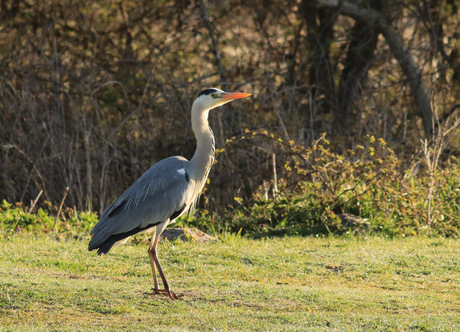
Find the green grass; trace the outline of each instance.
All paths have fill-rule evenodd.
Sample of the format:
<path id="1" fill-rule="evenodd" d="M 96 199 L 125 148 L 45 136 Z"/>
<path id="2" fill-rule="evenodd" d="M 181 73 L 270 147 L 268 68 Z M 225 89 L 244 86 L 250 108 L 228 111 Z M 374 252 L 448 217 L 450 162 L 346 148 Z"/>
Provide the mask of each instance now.
<path id="1" fill-rule="evenodd" d="M 386 239 L 381 237 L 359 238 L 332 238 L 294 237 L 254 240 L 226 235 L 217 243 L 205 244 L 170 242 L 160 244 L 160 258 L 172 288 L 183 300 L 172 301 L 165 297 L 147 295 L 152 285 L 146 243 L 127 244 L 102 257 L 86 251 L 87 241 L 63 240 L 58 241 L 50 236 L 18 234 L 0 237 L 0 330 L 140 330 L 315 330 L 355 331 L 359 330 L 460 331 L 460 241 L 447 239 L 417 238 Z"/>

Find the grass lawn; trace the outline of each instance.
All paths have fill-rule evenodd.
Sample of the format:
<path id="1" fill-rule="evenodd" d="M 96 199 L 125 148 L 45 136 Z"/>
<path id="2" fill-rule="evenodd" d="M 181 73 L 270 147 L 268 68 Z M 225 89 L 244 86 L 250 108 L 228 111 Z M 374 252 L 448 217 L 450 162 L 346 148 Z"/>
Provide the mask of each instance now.
<path id="1" fill-rule="evenodd" d="M 146 243 L 128 244 L 115 249 L 103 258 L 87 251 L 87 241 L 57 240 L 50 236 L 18 234 L 0 237 L 0 330 L 28 331 L 41 330 L 212 330 L 285 330 L 344 331 L 371 330 L 460 331 L 460 241 L 447 239 L 416 238 L 386 239 L 378 237 L 360 238 L 333 238 L 293 237 L 253 240 L 226 234 L 218 243 L 207 244 L 168 242 L 160 244 L 159 256 L 171 287 L 183 300 L 172 301 L 165 297 L 148 295 L 152 284 Z"/>

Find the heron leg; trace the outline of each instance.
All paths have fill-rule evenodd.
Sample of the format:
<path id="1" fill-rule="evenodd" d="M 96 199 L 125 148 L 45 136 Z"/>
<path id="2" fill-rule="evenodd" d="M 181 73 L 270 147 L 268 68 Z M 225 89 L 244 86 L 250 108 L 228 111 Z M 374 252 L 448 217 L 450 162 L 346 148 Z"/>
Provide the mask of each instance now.
<path id="1" fill-rule="evenodd" d="M 154 255 L 152 250 L 151 249 L 152 245 L 150 245 L 148 251 L 148 253 L 152 270 L 152 272 L 154 283 L 154 290 L 155 292 L 159 290 L 157 277 L 156 272 Z M 151 243 L 153 243 L 156 233 L 154 230 L 152 238 Z"/>
<path id="2" fill-rule="evenodd" d="M 154 282 L 154 293 L 165 293 L 172 299 L 179 299 L 177 295 L 173 292 L 170 289 L 157 255 L 157 247 L 160 236 L 166 225 L 156 230 L 155 234 L 152 236 L 152 240 L 148 250 L 150 260 L 153 274 Z M 157 268 L 161 278 L 164 288 L 159 290 L 158 285 L 155 266 Z"/>

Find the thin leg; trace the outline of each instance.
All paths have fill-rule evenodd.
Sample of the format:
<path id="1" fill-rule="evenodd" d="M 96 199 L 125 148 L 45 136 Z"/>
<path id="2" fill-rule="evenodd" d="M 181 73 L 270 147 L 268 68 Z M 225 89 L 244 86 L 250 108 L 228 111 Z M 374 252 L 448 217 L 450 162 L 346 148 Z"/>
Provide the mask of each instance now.
<path id="1" fill-rule="evenodd" d="M 158 259 L 157 252 L 157 247 L 160 236 L 166 225 L 162 227 L 158 227 L 154 235 L 152 236 L 152 240 L 148 251 L 151 264 L 154 281 L 154 293 L 165 293 L 172 299 L 179 299 L 175 293 L 170 290 L 169 285 L 164 274 L 160 263 Z M 165 289 L 158 289 L 158 283 L 156 274 L 155 267 L 157 268 L 159 273 L 162 280 L 163 285 Z"/>
<path id="2" fill-rule="evenodd" d="M 153 233 L 151 241 L 151 245 L 149 246 L 148 253 L 152 270 L 152 273 L 154 281 L 154 291 L 156 292 L 159 290 L 156 272 L 155 265 L 156 264 L 155 261 L 153 253 L 151 249 L 152 245 L 153 242 L 156 234 L 156 229 Z"/>

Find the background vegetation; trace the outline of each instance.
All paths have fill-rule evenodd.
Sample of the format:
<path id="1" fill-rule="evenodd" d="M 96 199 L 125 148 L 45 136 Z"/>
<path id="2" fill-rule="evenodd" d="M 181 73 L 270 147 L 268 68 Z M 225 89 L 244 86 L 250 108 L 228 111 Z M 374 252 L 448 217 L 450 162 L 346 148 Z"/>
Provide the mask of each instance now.
<path id="1" fill-rule="evenodd" d="M 457 236 L 460 219 L 458 107 L 460 103 L 459 26 L 459 6 L 454 0 L 394 1 L 370 0 L 343 2 L 325 0 L 241 1 L 56 1 L 6 0 L 0 2 L 0 198 L 22 204 L 12 216 L 5 218 L 8 203 L 3 203 L 3 225 L 26 227 L 35 222 L 47 231 L 57 225 L 81 225 L 78 211 L 101 211 L 153 163 L 172 154 L 191 158 L 195 144 L 190 128 L 189 109 L 199 90 L 211 86 L 253 93 L 254 99 L 235 103 L 210 115 L 220 153 L 201 203 L 201 218 L 184 221 L 189 224 L 254 232 L 351 232 L 383 231 L 390 235 L 437 234 Z M 18 218 L 37 211 L 41 222 Z M 359 222 L 348 222 L 344 215 L 360 216 Z"/>

